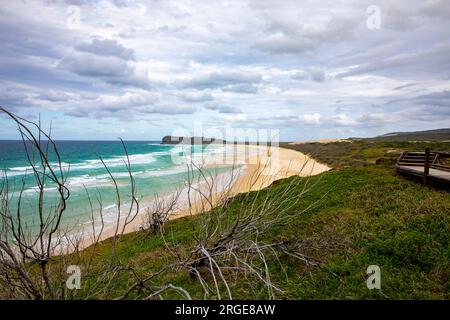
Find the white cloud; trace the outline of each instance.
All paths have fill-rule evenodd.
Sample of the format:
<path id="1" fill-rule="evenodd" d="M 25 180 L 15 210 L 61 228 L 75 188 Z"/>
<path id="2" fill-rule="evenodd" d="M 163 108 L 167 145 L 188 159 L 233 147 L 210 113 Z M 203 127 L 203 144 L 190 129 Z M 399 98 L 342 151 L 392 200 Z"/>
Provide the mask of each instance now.
<path id="1" fill-rule="evenodd" d="M 320 119 L 321 117 L 319 113 L 314 113 L 312 114 L 306 114 L 302 116 L 303 119 L 305 123 L 312 124 L 318 124 L 320 123 Z"/>
<path id="2" fill-rule="evenodd" d="M 344 2 L 303 0 L 230 1 L 213 3 L 205 0 L 163 1 L 105 0 L 94 2 L 82 0 L 56 1 L 33 0 L 12 2 L 0 7 L 0 103 L 24 114 L 37 113 L 45 110 L 58 117 L 62 113 L 69 116 L 91 118 L 140 119 L 168 127 L 176 122 L 189 124 L 198 118 L 206 125 L 220 126 L 231 122 L 253 127 L 263 126 L 276 127 L 289 132 L 287 138 L 298 139 L 308 134 L 341 132 L 364 135 L 377 134 L 394 127 L 397 120 L 403 116 L 419 129 L 434 123 L 450 122 L 448 95 L 450 87 L 450 34 L 442 31 L 450 28 L 450 3 L 444 0 L 378 1 L 382 19 L 381 30 L 368 30 L 366 25 L 368 1 L 349 0 Z M 78 31 L 66 27 L 68 4 L 80 5 L 82 21 Z M 300 126 L 308 126 L 308 132 L 299 131 Z"/>

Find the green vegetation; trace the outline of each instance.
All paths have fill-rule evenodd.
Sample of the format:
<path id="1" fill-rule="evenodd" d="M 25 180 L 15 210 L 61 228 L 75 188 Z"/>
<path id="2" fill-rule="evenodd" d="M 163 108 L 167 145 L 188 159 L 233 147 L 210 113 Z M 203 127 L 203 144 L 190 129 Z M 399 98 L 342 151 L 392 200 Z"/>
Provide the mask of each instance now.
<path id="1" fill-rule="evenodd" d="M 446 151 L 450 150 L 450 141 L 386 141 L 383 139 L 359 139 L 348 142 L 318 143 L 293 144 L 281 143 L 280 146 L 296 150 L 310 155 L 316 159 L 337 169 L 349 166 L 365 166 L 371 164 L 382 161 L 393 165 L 402 151 L 424 151 L 426 147 L 430 147 L 433 151 Z"/>
<path id="2" fill-rule="evenodd" d="M 262 191 L 263 195 L 269 192 L 271 197 L 276 197 L 279 192 L 283 192 L 293 179 L 306 181 L 313 188 L 289 211 L 297 217 L 289 224 L 277 227 L 262 235 L 261 241 L 272 240 L 300 243 L 301 253 L 311 261 L 319 262 L 320 266 L 311 266 L 289 256 L 281 256 L 281 264 L 271 260 L 269 267 L 275 277 L 274 282 L 284 291 L 276 295 L 279 299 L 448 299 L 450 291 L 449 279 L 450 273 L 450 198 L 447 191 L 429 189 L 415 182 L 397 177 L 392 167 L 385 164 L 331 171 L 312 178 L 295 177 L 278 182 Z M 166 249 L 160 236 L 153 236 L 139 232 L 124 236 L 118 249 L 118 259 L 128 261 L 141 274 L 157 271 L 170 260 L 171 254 Z M 181 251 L 191 243 L 195 223 L 198 217 L 184 218 L 169 222 L 166 226 L 166 240 L 176 244 Z M 234 298 L 250 299 L 267 297 L 265 288 L 256 289 L 248 285 L 250 280 L 241 275 L 235 277 L 230 283 Z M 158 281 L 169 281 L 188 290 L 194 298 L 202 298 L 202 291 L 198 281 L 191 279 L 186 270 L 169 274 Z M 381 290 L 368 290 L 366 286 L 366 267 L 374 264 L 380 266 L 382 274 Z M 241 206 L 251 202 L 258 193 L 240 195 L 227 209 L 231 218 L 237 215 Z M 136 280 L 123 276 L 115 284 L 112 296 L 119 295 Z M 319 200 L 319 204 L 306 212 L 302 213 L 305 208 Z M 165 298 L 179 298 L 178 293 L 166 293 Z M 365 152 L 372 157 L 373 149 L 366 148 Z M 304 184 L 300 183 L 296 188 L 301 192 Z M 97 259 L 106 259 L 102 254 Z"/>
<path id="3" fill-rule="evenodd" d="M 364 140 L 375 141 L 404 141 L 402 142 L 409 141 L 450 141 L 450 128 L 445 128 L 443 129 L 438 129 L 422 131 L 408 132 L 398 132 L 390 133 L 372 138 L 367 138 Z"/>

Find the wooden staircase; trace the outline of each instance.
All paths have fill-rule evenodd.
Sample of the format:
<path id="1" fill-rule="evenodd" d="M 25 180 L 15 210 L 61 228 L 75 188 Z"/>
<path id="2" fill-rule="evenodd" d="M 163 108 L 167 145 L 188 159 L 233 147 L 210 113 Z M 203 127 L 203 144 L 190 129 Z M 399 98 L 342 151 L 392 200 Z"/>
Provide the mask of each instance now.
<path id="1" fill-rule="evenodd" d="M 425 166 L 426 154 L 425 152 L 403 152 L 400 156 L 397 161 L 397 165 L 404 166 L 419 166 L 423 167 Z M 438 154 L 434 152 L 430 152 L 429 162 L 430 166 L 438 161 Z"/>
<path id="2" fill-rule="evenodd" d="M 397 172 L 415 176 L 423 177 L 424 184 L 428 184 L 430 180 L 437 180 L 450 185 L 450 165 L 444 160 L 450 158 L 450 151 L 441 152 L 437 151 L 433 152 L 428 148 L 423 152 L 404 152 L 397 158 L 396 168 Z"/>

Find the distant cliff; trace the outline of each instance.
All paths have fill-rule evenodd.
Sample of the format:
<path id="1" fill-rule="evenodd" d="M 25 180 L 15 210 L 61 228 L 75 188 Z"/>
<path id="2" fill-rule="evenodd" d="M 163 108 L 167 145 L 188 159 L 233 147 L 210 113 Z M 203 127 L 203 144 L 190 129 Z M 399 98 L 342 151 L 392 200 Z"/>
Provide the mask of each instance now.
<path id="1" fill-rule="evenodd" d="M 180 144 L 178 143 L 195 145 L 206 144 L 225 144 L 226 142 L 225 140 L 219 139 L 200 137 L 188 137 L 168 136 L 164 136 L 161 142 L 161 144 Z"/>

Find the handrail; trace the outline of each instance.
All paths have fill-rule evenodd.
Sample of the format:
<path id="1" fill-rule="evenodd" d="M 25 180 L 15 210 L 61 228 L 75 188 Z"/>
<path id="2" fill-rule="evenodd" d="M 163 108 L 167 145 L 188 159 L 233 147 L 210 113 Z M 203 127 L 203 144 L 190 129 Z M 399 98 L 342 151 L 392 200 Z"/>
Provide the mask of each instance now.
<path id="1" fill-rule="evenodd" d="M 450 171 L 450 165 L 443 164 L 438 160 L 446 158 L 450 158 L 450 151 L 432 151 L 427 147 L 424 152 L 419 151 L 407 152 L 402 152 L 397 159 L 396 167 L 400 166 L 423 167 L 423 172 L 424 184 L 428 184 L 429 180 L 430 169 L 438 170 L 443 171 Z"/>

